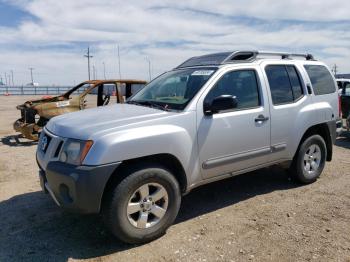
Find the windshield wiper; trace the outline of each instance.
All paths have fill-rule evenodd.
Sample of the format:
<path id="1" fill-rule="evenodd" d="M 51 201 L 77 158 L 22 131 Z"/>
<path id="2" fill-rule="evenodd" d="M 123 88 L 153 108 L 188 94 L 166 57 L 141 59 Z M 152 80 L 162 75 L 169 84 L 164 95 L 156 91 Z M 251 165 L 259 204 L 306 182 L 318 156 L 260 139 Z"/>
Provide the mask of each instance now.
<path id="1" fill-rule="evenodd" d="M 169 107 L 168 109 L 167 106 L 168 105 L 163 106 L 155 102 L 150 101 L 146 100 L 132 100 L 134 101 L 129 101 L 126 103 L 131 104 L 146 106 L 159 109 L 165 111 L 170 111 Z"/>

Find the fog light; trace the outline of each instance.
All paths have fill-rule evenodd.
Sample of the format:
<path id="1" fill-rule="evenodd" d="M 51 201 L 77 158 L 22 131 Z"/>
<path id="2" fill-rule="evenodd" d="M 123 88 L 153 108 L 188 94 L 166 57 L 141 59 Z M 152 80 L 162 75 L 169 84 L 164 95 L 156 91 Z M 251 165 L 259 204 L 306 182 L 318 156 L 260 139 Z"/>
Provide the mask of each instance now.
<path id="1" fill-rule="evenodd" d="M 72 203 L 73 201 L 72 197 L 70 196 L 70 192 L 68 187 L 66 186 L 68 185 L 62 184 L 59 186 L 59 190 L 61 198 L 65 201 L 64 202 L 68 203 Z"/>

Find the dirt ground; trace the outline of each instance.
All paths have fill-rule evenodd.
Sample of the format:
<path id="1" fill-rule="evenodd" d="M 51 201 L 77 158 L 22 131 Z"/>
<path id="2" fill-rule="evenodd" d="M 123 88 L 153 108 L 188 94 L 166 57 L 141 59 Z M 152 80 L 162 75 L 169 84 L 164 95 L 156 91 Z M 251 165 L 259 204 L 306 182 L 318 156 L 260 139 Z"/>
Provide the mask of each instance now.
<path id="1" fill-rule="evenodd" d="M 334 151 L 333 161 L 327 164 L 322 176 L 316 183 L 306 186 L 299 186 L 290 181 L 284 171 L 278 168 L 270 168 L 235 177 L 198 188 L 183 198 L 182 206 L 176 222 L 163 237 L 151 243 L 139 246 L 122 244 L 107 232 L 98 216 L 83 216 L 62 212 L 49 196 L 41 192 L 37 173 L 38 169 L 35 160 L 36 143 L 18 137 L 12 129 L 12 122 L 18 118 L 20 113 L 14 106 L 28 98 L 23 96 L 0 97 L 0 261 L 71 261 L 82 260 L 105 261 L 277 261 L 350 261 L 350 138 L 342 137 L 338 139 Z"/>

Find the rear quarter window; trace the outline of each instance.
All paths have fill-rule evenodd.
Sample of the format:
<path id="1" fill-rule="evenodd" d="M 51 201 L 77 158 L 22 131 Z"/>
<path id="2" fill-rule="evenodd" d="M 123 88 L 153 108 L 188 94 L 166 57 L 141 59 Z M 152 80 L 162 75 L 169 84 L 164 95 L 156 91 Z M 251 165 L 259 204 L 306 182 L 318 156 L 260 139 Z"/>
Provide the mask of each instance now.
<path id="1" fill-rule="evenodd" d="M 336 88 L 332 77 L 330 73 L 326 67 L 321 65 L 303 65 L 306 70 L 309 76 L 315 95 L 321 95 L 333 93 L 336 91 Z"/>

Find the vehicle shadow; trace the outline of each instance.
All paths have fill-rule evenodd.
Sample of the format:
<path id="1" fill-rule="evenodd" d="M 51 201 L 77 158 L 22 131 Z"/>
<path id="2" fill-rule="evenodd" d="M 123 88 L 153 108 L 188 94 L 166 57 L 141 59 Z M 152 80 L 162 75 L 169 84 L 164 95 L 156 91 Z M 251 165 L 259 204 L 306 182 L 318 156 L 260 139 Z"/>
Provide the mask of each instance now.
<path id="1" fill-rule="evenodd" d="M 340 137 L 337 138 L 335 145 L 341 147 L 348 149 L 350 149 L 350 134 L 349 132 L 345 132 L 347 133 L 343 133 Z"/>
<path id="2" fill-rule="evenodd" d="M 25 147 L 30 146 L 37 145 L 38 142 L 37 141 L 33 141 L 25 138 L 21 135 L 19 134 L 20 135 L 15 135 L 5 136 L 1 138 L 1 143 L 8 146 L 13 147 Z"/>
<path id="3" fill-rule="evenodd" d="M 63 212 L 55 205 L 49 196 L 38 191 L 24 194 L 13 197 L 0 203 L 0 261 L 24 260 L 39 261 L 43 260 L 66 261 L 70 258 L 81 259 L 95 258 L 125 250 L 129 250 L 138 247 L 119 242 L 105 229 L 99 216 L 85 216 Z M 269 168 L 217 182 L 198 188 L 183 198 L 182 205 L 176 223 L 181 223 L 201 215 L 232 205 L 250 198 L 277 190 L 287 190 L 298 186 L 289 181 L 285 172 L 278 168 Z"/>

